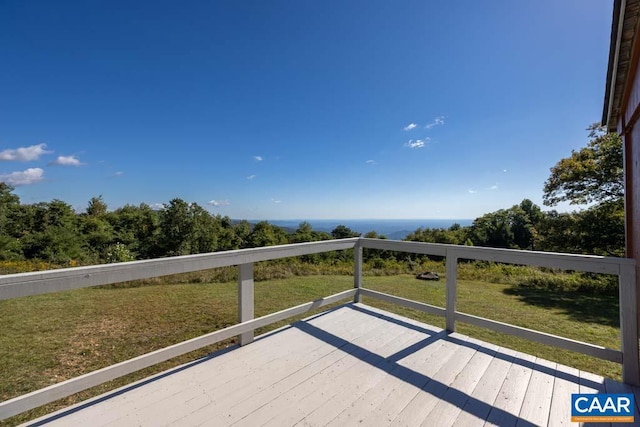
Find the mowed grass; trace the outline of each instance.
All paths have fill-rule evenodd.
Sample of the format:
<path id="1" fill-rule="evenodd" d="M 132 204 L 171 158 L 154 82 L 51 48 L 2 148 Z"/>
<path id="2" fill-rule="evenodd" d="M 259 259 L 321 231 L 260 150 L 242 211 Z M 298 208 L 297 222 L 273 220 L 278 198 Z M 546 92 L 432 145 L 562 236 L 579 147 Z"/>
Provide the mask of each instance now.
<path id="1" fill-rule="evenodd" d="M 219 283 L 130 285 L 90 288 L 4 301 L 0 301 L 0 399 L 6 400 L 79 375 L 237 323 L 237 283 Z M 480 281 L 460 280 L 458 287 L 458 310 L 480 316 L 617 349 L 620 345 L 617 298 L 604 296 L 593 297 L 577 294 L 560 294 Z M 347 276 L 307 276 L 255 282 L 255 312 L 260 316 L 352 288 L 354 278 Z M 477 338 L 615 379 L 620 379 L 620 365 L 459 323 L 457 331 Z M 235 340 L 228 340 L 122 378 L 6 420 L 4 424 L 14 425 L 147 376 L 187 362 L 233 344 Z M 443 307 L 445 303 L 445 283 L 418 281 L 411 275 L 364 277 L 363 285 L 368 288 Z M 442 327 L 445 319 L 365 297 L 364 303 Z M 288 320 L 256 331 L 260 334 L 292 322 Z"/>

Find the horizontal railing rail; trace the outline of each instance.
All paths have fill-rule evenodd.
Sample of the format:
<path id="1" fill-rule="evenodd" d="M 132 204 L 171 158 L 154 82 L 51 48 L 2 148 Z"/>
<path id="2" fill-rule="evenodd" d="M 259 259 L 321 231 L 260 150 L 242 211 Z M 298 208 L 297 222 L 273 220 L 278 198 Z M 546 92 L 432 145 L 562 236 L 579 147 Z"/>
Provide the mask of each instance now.
<path id="1" fill-rule="evenodd" d="M 346 239 L 257 248 L 94 266 L 15 274 L 0 276 L 0 300 L 93 286 L 103 285 L 229 266 L 238 266 L 238 324 L 119 363 L 0 403 L 0 420 L 9 417 L 200 348 L 237 336 L 240 346 L 252 342 L 255 329 L 346 299 L 360 302 L 363 296 L 382 300 L 436 315 L 444 316 L 447 330 L 455 331 L 457 321 L 463 322 L 623 364 L 623 381 L 637 386 L 640 382 L 640 372 L 638 354 L 635 261 L 630 259 L 451 245 L 361 238 Z M 618 275 L 620 287 L 620 304 L 621 350 L 611 349 L 464 313 L 457 311 L 457 266 L 460 259 L 479 260 Z M 254 319 L 254 294 L 253 263 L 257 262 L 346 249 L 354 249 L 354 289 L 342 292 Z M 364 248 L 446 257 L 446 307 L 439 307 L 363 288 L 362 271 Z"/>
<path id="2" fill-rule="evenodd" d="M 0 275 L 0 300 L 80 288 L 103 285 L 197 271 L 305 255 L 353 248 L 357 242 L 357 238 L 323 241 L 236 250 L 203 254 L 191 255 L 91 266 L 4 275 Z"/>
<path id="3" fill-rule="evenodd" d="M 636 263 L 633 259 L 518 250 L 398 241 L 361 238 L 357 245 L 363 248 L 423 254 L 446 257 L 446 309 L 362 288 L 360 294 L 440 316 L 444 316 L 447 330 L 453 332 L 456 328 L 456 322 L 459 321 L 537 342 L 577 352 L 605 360 L 621 363 L 623 369 L 622 376 L 624 382 L 635 385 L 640 385 L 640 375 L 636 297 Z M 618 275 L 621 340 L 621 349 L 617 350 L 575 340 L 500 322 L 457 311 L 457 264 L 459 259 L 478 260 L 523 265 L 528 265 L 574 271 Z"/>

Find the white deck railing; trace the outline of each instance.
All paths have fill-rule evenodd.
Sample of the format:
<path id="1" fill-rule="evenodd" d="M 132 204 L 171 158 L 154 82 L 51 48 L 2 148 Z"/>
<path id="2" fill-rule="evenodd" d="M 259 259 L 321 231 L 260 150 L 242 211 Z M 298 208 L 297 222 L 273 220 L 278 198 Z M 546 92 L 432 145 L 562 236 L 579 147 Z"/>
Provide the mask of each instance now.
<path id="1" fill-rule="evenodd" d="M 0 277 L 0 300 L 127 281 L 236 265 L 238 266 L 238 301 L 239 323 L 235 325 L 128 360 L 0 403 L 0 420 L 20 413 L 200 348 L 237 336 L 241 346 L 251 343 L 255 329 L 327 305 L 347 299 L 359 302 L 364 295 L 444 317 L 447 331 L 455 331 L 457 321 L 467 323 L 622 364 L 623 382 L 640 386 L 640 372 L 638 350 L 635 261 L 631 259 L 448 245 L 360 238 L 347 239 L 305 243 L 102 265 L 6 275 Z M 621 350 L 607 348 L 475 316 L 457 311 L 457 264 L 459 259 L 482 260 L 617 275 L 619 279 Z M 253 279 L 253 262 L 354 248 L 354 289 L 349 290 L 258 318 L 254 318 Z M 439 307 L 367 289 L 362 287 L 362 248 L 397 251 L 446 257 L 446 308 Z"/>

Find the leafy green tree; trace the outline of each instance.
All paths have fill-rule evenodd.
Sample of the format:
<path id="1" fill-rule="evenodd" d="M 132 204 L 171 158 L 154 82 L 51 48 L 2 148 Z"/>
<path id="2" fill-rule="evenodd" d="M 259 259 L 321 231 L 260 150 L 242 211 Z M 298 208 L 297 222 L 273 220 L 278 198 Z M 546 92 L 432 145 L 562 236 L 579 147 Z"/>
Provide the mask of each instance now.
<path id="1" fill-rule="evenodd" d="M 242 220 L 237 223 L 233 226 L 233 233 L 228 233 L 226 237 L 227 243 L 226 249 L 236 249 L 249 247 L 248 242 L 249 235 L 251 234 L 252 228 L 250 223 L 246 220 Z"/>
<path id="2" fill-rule="evenodd" d="M 128 249 L 136 258 L 145 259 L 161 256 L 162 253 L 159 244 L 159 214 L 148 205 L 143 203 L 138 206 L 130 205 L 126 205 L 107 214 L 107 220 L 111 225 L 114 231 L 114 240 L 125 245 Z"/>
<path id="3" fill-rule="evenodd" d="M 360 233 L 355 232 L 348 227 L 344 225 L 338 225 L 331 231 L 331 235 L 333 239 L 342 239 L 355 237 L 359 237 Z"/>
<path id="4" fill-rule="evenodd" d="M 193 222 L 190 217 L 189 209 L 189 204 L 180 198 L 174 198 L 167 204 L 165 204 L 164 208 L 160 213 L 160 246 L 164 255 L 169 256 L 185 255 L 189 253 L 189 241 L 193 228 Z"/>
<path id="5" fill-rule="evenodd" d="M 299 225 L 295 232 L 291 234 L 290 239 L 289 238 L 290 243 L 298 243 L 309 242 L 314 241 L 314 232 L 310 223 L 303 220 Z"/>
<path id="6" fill-rule="evenodd" d="M 551 170 L 551 174 L 544 186 L 544 204 L 551 206 L 563 201 L 579 205 L 595 203 L 585 210 L 564 215 L 553 213 L 546 216 L 539 239 L 545 250 L 556 250 L 570 252 L 621 256 L 624 252 L 624 201 L 623 149 L 621 138 L 614 133 L 607 133 L 604 127 L 594 124 L 588 128 L 591 140 L 585 148 L 572 152 L 570 157 L 561 159 Z"/>
<path id="7" fill-rule="evenodd" d="M 258 247 L 279 245 L 287 243 L 287 235 L 282 228 L 273 225 L 264 220 L 256 224 L 247 238 L 247 247 Z"/>
<path id="8" fill-rule="evenodd" d="M 87 250 L 91 253 L 96 260 L 105 258 L 107 248 L 113 241 L 115 236 L 113 228 L 106 218 L 108 208 L 101 195 L 98 197 L 93 197 L 89 202 L 85 213 L 79 216 L 78 220 L 80 229 L 88 246 Z"/>
<path id="9" fill-rule="evenodd" d="M 328 233 L 323 232 L 314 230 L 309 222 L 304 221 L 299 224 L 297 229 L 289 237 L 289 243 L 295 243 L 310 242 L 317 241 L 328 240 L 332 238 Z"/>
<path id="10" fill-rule="evenodd" d="M 547 251 L 610 256 L 624 256 L 624 211 L 621 205 L 622 201 L 600 203 L 586 210 L 569 213 L 559 213 L 555 210 L 546 212 L 539 226 L 537 248 Z"/>
<path id="11" fill-rule="evenodd" d="M 89 202 L 86 210 L 86 214 L 90 216 L 97 217 L 102 217 L 106 215 L 108 208 L 107 204 L 104 201 L 101 195 L 97 197 L 92 197 Z"/>
<path id="12" fill-rule="evenodd" d="M 6 260 L 9 259 L 18 259 L 22 257 L 22 246 L 19 238 L 21 234 L 21 228 L 16 222 L 17 218 L 16 215 L 21 206 L 19 197 L 13 193 L 13 187 L 10 186 L 3 182 L 0 182 L 0 259 Z"/>
<path id="13" fill-rule="evenodd" d="M 50 202 L 44 202 L 33 205 L 33 228 L 31 232 L 23 237 L 23 251 L 26 258 L 35 258 L 63 264 L 72 261 L 93 261 L 86 249 L 88 245 L 79 227 L 79 218 L 71 206 L 62 201 L 54 199 Z"/>
<path id="14" fill-rule="evenodd" d="M 504 208 L 495 212 L 489 213 L 475 219 L 471 227 L 470 233 L 470 237 L 475 246 L 484 246 L 502 248 L 509 248 L 513 247 L 514 241 L 514 237 L 510 222 L 510 212 Z"/>
<path id="15" fill-rule="evenodd" d="M 588 129 L 591 140 L 587 146 L 577 151 L 573 150 L 570 157 L 561 159 L 551 170 L 551 174 L 544 186 L 544 205 L 554 206 L 560 202 L 567 201 L 573 204 L 585 204 L 621 200 L 624 194 L 623 158 L 622 141 L 616 133 L 607 133 L 605 128 L 597 124 L 592 124 Z"/>
<path id="16" fill-rule="evenodd" d="M 537 236 L 537 228 L 543 218 L 543 214 L 540 208 L 528 199 L 524 199 L 519 205 L 515 205 L 509 209 L 510 220 L 510 224 L 513 235 L 513 243 L 516 248 L 525 249 L 535 250 L 535 243 Z"/>
<path id="17" fill-rule="evenodd" d="M 189 241 L 189 252 L 192 254 L 213 252 L 217 250 L 218 244 L 218 237 L 220 234 L 220 225 L 210 213 L 196 203 L 192 203 L 189 207 L 189 213 L 192 223 L 191 233 Z"/>
<path id="18" fill-rule="evenodd" d="M 580 240 L 581 253 L 601 255 L 604 256 L 624 256 L 624 208 L 622 200 L 602 202 L 586 210 L 580 212 L 576 214 L 578 220 L 577 223 Z"/>
<path id="19" fill-rule="evenodd" d="M 78 218 L 79 227 L 78 231 L 82 234 L 84 242 L 86 240 L 87 251 L 91 253 L 96 260 L 104 258 L 106 249 L 114 241 L 114 232 L 109 222 L 100 217 L 84 215 Z"/>
<path id="20" fill-rule="evenodd" d="M 8 220 L 12 213 L 20 204 L 20 200 L 18 196 L 13 193 L 14 188 L 10 186 L 3 182 L 0 182 L 0 235 L 4 235 L 7 234 L 7 228 Z"/>

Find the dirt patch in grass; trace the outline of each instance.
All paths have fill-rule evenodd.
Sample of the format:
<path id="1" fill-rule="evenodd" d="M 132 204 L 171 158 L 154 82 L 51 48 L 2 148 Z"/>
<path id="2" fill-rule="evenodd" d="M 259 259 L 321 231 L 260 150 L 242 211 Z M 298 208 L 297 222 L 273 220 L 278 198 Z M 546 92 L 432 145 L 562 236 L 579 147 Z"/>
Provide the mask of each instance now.
<path id="1" fill-rule="evenodd" d="M 53 384 L 58 382 L 78 376 L 89 371 L 91 367 L 95 365 L 96 360 L 108 359 L 115 347 L 115 343 L 121 342 L 132 326 L 128 321 L 113 317 L 105 318 L 79 324 L 73 334 L 67 338 L 65 346 L 54 356 L 56 360 L 55 366 L 44 371 L 43 375 L 52 379 Z"/>

